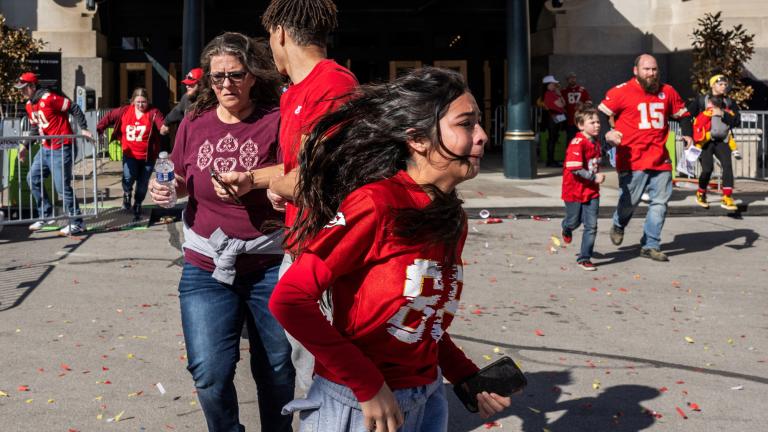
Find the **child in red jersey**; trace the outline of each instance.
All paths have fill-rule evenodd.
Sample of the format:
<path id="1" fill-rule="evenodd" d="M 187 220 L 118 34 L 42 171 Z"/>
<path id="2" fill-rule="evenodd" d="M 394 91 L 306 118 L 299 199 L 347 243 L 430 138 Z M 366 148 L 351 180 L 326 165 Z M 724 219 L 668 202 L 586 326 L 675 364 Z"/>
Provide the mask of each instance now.
<path id="1" fill-rule="evenodd" d="M 581 268 L 588 271 L 593 271 L 597 269 L 591 261 L 597 229 L 597 222 L 599 207 L 599 186 L 605 179 L 604 174 L 598 172 L 601 159 L 600 143 L 598 137 L 600 129 L 600 122 L 597 110 L 590 103 L 578 109 L 575 114 L 574 119 L 579 131 L 570 143 L 566 151 L 565 164 L 563 173 L 562 196 L 566 209 L 566 215 L 562 223 L 562 237 L 566 245 L 572 241 L 572 232 L 582 224 L 584 228 L 581 247 L 577 260 L 577 265 Z"/>
<path id="2" fill-rule="evenodd" d="M 315 378 L 306 399 L 294 400 L 283 412 L 301 411 L 302 430 L 325 431 L 447 431 L 448 413 L 442 375 L 455 384 L 479 370 L 453 342 L 446 331 L 457 309 L 463 286 L 461 254 L 467 229 L 466 217 L 454 187 L 477 174 L 487 137 L 480 125 L 480 112 L 462 77 L 456 72 L 424 67 L 389 83 L 361 87 L 350 101 L 318 122 L 304 145 L 299 161 L 301 167 L 295 198 L 299 213 L 289 235 L 301 254 L 277 284 L 269 308 L 286 329 L 315 356 Z M 483 392 L 477 395 L 480 414 L 486 417 L 509 407 L 511 398 Z M 332 322 L 327 321 L 316 305 L 327 290 L 331 294 Z"/>

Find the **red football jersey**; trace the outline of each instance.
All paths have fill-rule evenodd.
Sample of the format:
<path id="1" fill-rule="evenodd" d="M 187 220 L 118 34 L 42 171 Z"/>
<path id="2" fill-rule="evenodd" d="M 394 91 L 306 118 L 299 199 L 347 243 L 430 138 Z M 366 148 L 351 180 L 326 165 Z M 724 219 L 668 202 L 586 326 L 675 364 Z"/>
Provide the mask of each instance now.
<path id="1" fill-rule="evenodd" d="M 592 140 L 580 131 L 571 141 L 566 150 L 564 165 L 562 184 L 562 200 L 569 202 L 587 202 L 594 198 L 599 197 L 599 184 L 593 181 L 588 180 L 574 174 L 573 171 L 584 169 L 594 174 L 598 173 L 601 160 L 600 143 L 596 140 Z"/>
<path id="2" fill-rule="evenodd" d="M 344 102 L 342 97 L 351 93 L 358 83 L 354 75 L 347 69 L 339 65 L 334 60 L 326 59 L 318 63 L 309 74 L 298 84 L 290 85 L 280 99 L 280 126 L 279 139 L 285 174 L 291 171 L 298 166 L 298 155 L 303 135 L 308 135 L 315 122 L 322 116 Z M 293 226 L 297 213 L 297 208 L 291 203 L 287 203 L 285 215 L 286 226 Z"/>
<path id="3" fill-rule="evenodd" d="M 615 117 L 615 129 L 622 133 L 622 140 L 616 151 L 616 171 L 643 170 L 671 170 L 671 162 L 666 147 L 670 118 L 676 119 L 688 115 L 684 102 L 677 92 L 669 85 L 663 84 L 657 94 L 647 93 L 640 85 L 635 77 L 609 90 L 598 108 L 607 115 Z"/>
<path id="4" fill-rule="evenodd" d="M 575 112 L 579 104 L 582 104 L 587 102 L 591 102 L 591 98 L 585 87 L 578 85 L 573 86 L 569 86 L 562 90 L 561 92 L 566 104 L 566 112 L 567 120 L 569 125 L 575 125 L 574 120 Z"/>
<path id="5" fill-rule="evenodd" d="M 145 113 L 139 118 L 136 117 L 135 108 L 129 107 L 123 115 L 121 123 L 122 132 L 121 139 L 122 148 L 124 155 L 130 157 L 141 160 L 145 160 L 147 156 L 149 137 L 152 131 L 152 125 L 149 113 Z"/>
<path id="6" fill-rule="evenodd" d="M 26 103 L 26 110 L 31 124 L 37 125 L 40 135 L 72 135 L 73 133 L 69 120 L 69 110 L 72 102 L 64 96 L 52 92 L 48 92 L 43 94 L 37 102 L 33 104 L 31 100 Z M 68 145 L 72 143 L 72 139 L 54 139 L 49 142 L 46 140 L 42 140 L 42 145 L 47 148 L 54 149 L 59 149 L 64 145 Z"/>
<path id="7" fill-rule="evenodd" d="M 546 108 L 550 113 L 561 114 L 565 112 L 565 102 L 562 97 L 560 93 L 556 91 L 546 91 L 543 98 L 543 102 Z"/>
<path id="8" fill-rule="evenodd" d="M 351 193 L 343 202 L 336 216 L 312 241 L 277 284 L 270 303 L 271 310 L 284 327 L 316 357 L 315 372 L 324 378 L 351 387 L 360 402 L 368 400 L 377 393 L 384 381 L 394 390 L 429 384 L 436 379 L 438 365 L 449 381 L 456 382 L 475 372 L 477 368 L 451 340 L 446 332 L 457 310 L 463 285 L 461 253 L 466 235 L 466 227 L 457 248 L 449 251 L 442 245 L 407 244 L 391 232 L 394 208 L 422 208 L 430 202 L 428 195 L 403 171 L 393 177 L 365 186 Z M 331 285 L 334 315 L 332 325 L 320 313 L 316 302 Z M 453 263 L 446 262 L 446 254 L 454 256 Z"/>

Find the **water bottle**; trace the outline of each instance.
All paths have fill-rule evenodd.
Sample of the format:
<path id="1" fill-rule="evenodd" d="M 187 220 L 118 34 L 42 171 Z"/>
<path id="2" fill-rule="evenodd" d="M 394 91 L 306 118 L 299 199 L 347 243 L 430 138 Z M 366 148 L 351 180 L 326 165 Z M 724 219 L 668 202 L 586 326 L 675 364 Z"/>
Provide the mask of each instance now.
<path id="1" fill-rule="evenodd" d="M 164 151 L 159 153 L 159 155 L 155 165 L 155 173 L 157 184 L 168 186 L 172 192 L 170 199 L 170 203 L 161 206 L 167 208 L 175 207 L 176 201 L 176 192 L 174 184 L 174 180 L 175 176 L 174 171 L 174 164 L 168 158 L 168 153 Z"/>

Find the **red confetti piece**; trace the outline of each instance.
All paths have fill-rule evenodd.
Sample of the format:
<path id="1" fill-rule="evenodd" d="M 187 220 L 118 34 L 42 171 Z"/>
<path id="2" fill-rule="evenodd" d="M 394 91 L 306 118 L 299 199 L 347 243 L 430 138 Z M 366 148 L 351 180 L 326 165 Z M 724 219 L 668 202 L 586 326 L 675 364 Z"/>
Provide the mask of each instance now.
<path id="1" fill-rule="evenodd" d="M 490 283 L 495 283 L 497 282 L 497 278 L 495 277 L 490 277 L 489 280 Z"/>
<path id="2" fill-rule="evenodd" d="M 146 308 L 148 308 L 152 306 L 151 304 L 142 304 L 141 307 Z"/>
<path id="3" fill-rule="evenodd" d="M 489 422 L 484 424 L 484 428 L 487 429 L 491 429 L 497 427 L 502 427 L 501 423 L 500 423 L 496 421 L 492 421 L 494 422 Z"/>
<path id="4" fill-rule="evenodd" d="M 102 367 L 102 371 L 109 371 L 109 368 L 107 367 Z"/>
<path id="5" fill-rule="evenodd" d="M 72 370 L 70 366 L 64 363 L 61 363 L 60 368 L 65 371 L 70 371 Z"/>
<path id="6" fill-rule="evenodd" d="M 112 384 L 111 381 L 107 380 L 102 383 L 104 384 L 108 384 L 106 385 Z"/>
<path id="7" fill-rule="evenodd" d="M 79 281 L 77 279 L 73 279 L 73 283 L 75 284 L 79 284 Z"/>
<path id="8" fill-rule="evenodd" d="M 81 432 L 78 430 L 73 428 L 69 428 L 68 431 L 69 432 Z"/>
<path id="9" fill-rule="evenodd" d="M 544 332 L 542 331 L 544 330 L 537 329 L 533 332 L 538 336 L 545 336 Z"/>
<path id="10" fill-rule="evenodd" d="M 701 411 L 700 407 L 695 403 L 689 402 L 688 405 L 689 406 L 691 410 L 696 411 Z"/>
<path id="11" fill-rule="evenodd" d="M 677 382 L 676 380 L 676 384 L 682 384 L 686 383 L 682 380 L 678 380 Z"/>
<path id="12" fill-rule="evenodd" d="M 38 368 L 37 371 L 41 373 L 45 372 L 44 368 Z"/>
<path id="13" fill-rule="evenodd" d="M 684 412 L 680 407 L 676 407 L 676 410 L 679 415 L 684 419 L 688 419 L 687 415 Z"/>
<path id="14" fill-rule="evenodd" d="M 476 309 L 470 312 L 473 314 L 478 315 L 484 314 L 482 313 L 484 312 L 480 309 Z"/>
<path id="15" fill-rule="evenodd" d="M 19 391 L 30 391 L 30 390 L 29 386 L 25 385 L 21 385 L 16 389 Z"/>
<path id="16" fill-rule="evenodd" d="M 598 292 L 598 288 L 594 287 L 592 287 L 591 290 L 593 292 Z"/>
<path id="17" fill-rule="evenodd" d="M 665 386 L 666 387 L 662 387 L 658 390 L 663 393 L 664 393 L 668 391 L 669 389 Z"/>
<path id="18" fill-rule="evenodd" d="M 621 287 L 620 289 L 619 287 L 619 291 L 622 292 L 626 292 L 630 291 L 626 288 Z"/>

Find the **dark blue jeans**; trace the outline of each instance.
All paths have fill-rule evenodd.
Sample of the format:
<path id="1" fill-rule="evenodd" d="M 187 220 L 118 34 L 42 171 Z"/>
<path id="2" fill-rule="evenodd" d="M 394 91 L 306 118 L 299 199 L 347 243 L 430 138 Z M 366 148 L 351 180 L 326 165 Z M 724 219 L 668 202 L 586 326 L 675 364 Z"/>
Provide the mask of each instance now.
<path id="1" fill-rule="evenodd" d="M 140 206 L 146 196 L 148 190 L 148 186 L 154 167 L 154 162 L 141 160 L 129 157 L 124 157 L 123 162 L 123 177 L 122 184 L 125 197 L 130 198 L 133 188 L 134 183 L 136 183 L 135 193 L 133 202 L 135 206 Z"/>
<path id="2" fill-rule="evenodd" d="M 81 214 L 71 182 L 72 178 L 72 167 L 77 151 L 76 145 L 65 145 L 59 149 L 53 150 L 41 146 L 32 163 L 27 176 L 27 181 L 37 206 L 38 218 L 43 219 L 51 218 L 53 214 L 53 206 L 43 184 L 45 179 L 52 174 L 55 189 L 62 198 L 65 212 L 70 216 L 77 216 Z M 82 218 L 77 218 L 72 221 L 77 224 L 82 223 Z"/>
<path id="3" fill-rule="evenodd" d="M 565 202 L 566 211 L 566 215 L 562 223 L 563 232 L 570 233 L 583 224 L 583 233 L 580 252 L 577 258 L 577 262 L 587 261 L 591 259 L 593 253 L 597 230 L 597 223 L 599 207 L 599 197 L 584 203 L 576 202 Z"/>
<path id="4" fill-rule="evenodd" d="M 295 374 L 290 358 L 291 348 L 283 329 L 268 310 L 268 302 L 278 278 L 279 265 L 245 275 L 237 275 L 233 285 L 223 284 L 212 278 L 212 273 L 185 262 L 179 286 L 182 322 L 188 357 L 188 369 L 192 374 L 209 431 L 214 432 L 224 431 L 229 432 L 245 430 L 239 421 L 239 410 L 236 392 L 233 381 L 237 362 L 240 358 L 239 343 L 244 319 L 247 324 L 250 343 L 251 369 L 256 382 L 262 431 L 291 431 L 291 416 L 282 416 L 281 408 L 293 399 Z"/>

